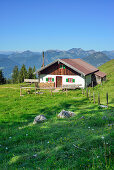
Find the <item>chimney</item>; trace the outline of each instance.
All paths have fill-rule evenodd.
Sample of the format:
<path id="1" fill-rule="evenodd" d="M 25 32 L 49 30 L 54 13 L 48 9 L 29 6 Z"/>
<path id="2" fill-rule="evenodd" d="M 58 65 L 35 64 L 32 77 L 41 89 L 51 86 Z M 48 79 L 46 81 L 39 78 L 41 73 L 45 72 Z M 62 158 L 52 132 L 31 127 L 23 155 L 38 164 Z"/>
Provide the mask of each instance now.
<path id="1" fill-rule="evenodd" d="M 44 67 L 44 50 L 43 53 L 43 62 L 42 67 Z"/>

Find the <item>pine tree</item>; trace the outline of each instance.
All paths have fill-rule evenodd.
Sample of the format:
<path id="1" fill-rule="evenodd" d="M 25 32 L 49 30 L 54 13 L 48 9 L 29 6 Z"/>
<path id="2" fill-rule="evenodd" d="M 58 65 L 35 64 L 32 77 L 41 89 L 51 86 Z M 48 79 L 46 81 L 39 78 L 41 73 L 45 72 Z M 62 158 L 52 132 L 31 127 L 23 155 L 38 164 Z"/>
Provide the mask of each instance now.
<path id="1" fill-rule="evenodd" d="M 33 79 L 34 78 L 33 71 L 31 67 L 29 67 L 28 72 L 28 79 Z"/>
<path id="2" fill-rule="evenodd" d="M 23 80 L 27 78 L 27 71 L 25 65 L 23 64 L 19 73 L 19 82 L 21 83 L 25 81 Z"/>
<path id="3" fill-rule="evenodd" d="M 12 79 L 13 83 L 19 83 L 19 73 L 18 66 L 15 66 L 13 70 Z"/>
<path id="4" fill-rule="evenodd" d="M 0 70 L 0 84 L 5 84 L 6 83 L 6 79 L 4 78 L 2 70 Z"/>
<path id="5" fill-rule="evenodd" d="M 33 68 L 33 73 L 34 77 L 32 78 L 36 79 L 36 74 L 34 74 L 36 70 L 35 65 Z"/>

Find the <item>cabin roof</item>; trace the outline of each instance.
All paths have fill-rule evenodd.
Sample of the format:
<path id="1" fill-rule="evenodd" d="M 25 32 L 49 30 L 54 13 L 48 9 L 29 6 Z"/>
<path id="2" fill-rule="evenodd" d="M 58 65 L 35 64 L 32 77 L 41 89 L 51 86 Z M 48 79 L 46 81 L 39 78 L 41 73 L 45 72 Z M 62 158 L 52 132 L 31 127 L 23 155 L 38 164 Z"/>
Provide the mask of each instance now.
<path id="1" fill-rule="evenodd" d="M 99 71 L 98 71 L 94 74 L 96 75 L 103 78 L 104 77 L 106 76 L 106 73 Z"/>
<path id="2" fill-rule="evenodd" d="M 66 62 L 66 63 L 75 68 L 81 72 L 85 74 L 83 75 L 85 75 L 98 71 L 98 68 L 95 67 L 90 64 L 89 64 L 81 59 L 77 58 L 79 59 L 62 59 L 62 61 Z"/>
<path id="3" fill-rule="evenodd" d="M 60 63 L 62 63 L 71 68 L 75 71 L 76 71 L 84 75 L 84 76 L 89 74 L 92 73 L 99 71 L 98 69 L 90 64 L 89 64 L 81 59 L 77 58 L 79 59 L 58 59 L 51 63 L 36 71 L 35 74 L 38 73 L 39 73 L 43 70 L 44 70 L 48 67 L 52 65 L 57 62 Z"/>

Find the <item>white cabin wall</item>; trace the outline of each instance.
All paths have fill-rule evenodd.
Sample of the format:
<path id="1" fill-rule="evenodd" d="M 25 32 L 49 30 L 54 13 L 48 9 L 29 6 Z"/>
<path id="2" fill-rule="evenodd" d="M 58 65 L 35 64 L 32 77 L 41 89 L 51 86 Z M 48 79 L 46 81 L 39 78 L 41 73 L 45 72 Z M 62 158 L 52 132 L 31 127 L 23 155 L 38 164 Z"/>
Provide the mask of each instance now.
<path id="1" fill-rule="evenodd" d="M 81 84 L 80 88 L 81 86 L 81 88 L 85 88 L 85 79 L 84 75 L 83 77 L 76 75 L 52 75 L 40 74 L 40 83 L 44 82 L 45 83 L 46 82 L 46 78 L 50 78 L 48 77 L 53 78 L 54 78 L 54 82 L 56 83 L 56 76 L 61 76 L 62 78 L 62 85 L 73 85 L 73 84 L 77 85 Z M 67 77 L 68 78 L 72 78 L 75 79 L 75 83 L 66 82 Z"/>

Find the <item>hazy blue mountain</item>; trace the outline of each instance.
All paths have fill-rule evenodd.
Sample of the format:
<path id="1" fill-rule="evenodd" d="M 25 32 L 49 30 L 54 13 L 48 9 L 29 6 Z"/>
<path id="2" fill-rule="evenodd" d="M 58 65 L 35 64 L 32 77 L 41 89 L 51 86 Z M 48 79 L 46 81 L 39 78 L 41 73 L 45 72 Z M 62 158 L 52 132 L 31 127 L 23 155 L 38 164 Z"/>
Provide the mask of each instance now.
<path id="1" fill-rule="evenodd" d="M 110 51 L 102 51 L 102 53 L 106 54 L 110 59 L 114 59 L 114 50 Z"/>
<path id="2" fill-rule="evenodd" d="M 17 65 L 20 69 L 20 65 L 17 63 L 11 60 L 7 57 L 5 56 L 4 58 L 0 57 L 0 70 L 1 68 L 3 72 L 5 77 L 8 78 L 12 77 L 11 76 L 12 71 L 15 65 Z M 1 55 L 0 54 L 0 56 L 1 56 Z"/>
<path id="3" fill-rule="evenodd" d="M 110 60 L 110 58 L 108 56 L 101 52 L 97 52 L 95 53 L 94 53 L 88 56 L 83 58 L 83 60 L 91 64 L 96 67 L 98 67 L 106 62 Z"/>
<path id="4" fill-rule="evenodd" d="M 44 60 L 45 64 L 46 65 L 55 60 L 59 58 L 70 58 L 74 59 L 77 58 L 81 58 L 83 59 L 89 63 L 97 67 L 98 66 L 110 60 L 111 57 L 113 57 L 114 51 L 105 51 L 101 53 L 102 52 L 97 52 L 93 50 L 90 50 L 86 51 L 80 48 L 73 48 L 71 49 L 66 51 L 58 50 L 49 50 L 45 51 L 45 56 Z M 3 52 L 3 54 L 0 54 L 0 68 L 2 68 L 4 72 L 4 73 L 7 78 L 11 76 L 12 71 L 15 65 L 18 65 L 19 67 L 19 68 L 23 65 L 21 64 L 25 64 L 25 65 L 28 70 L 29 66 L 34 67 L 35 64 L 36 69 L 39 69 L 41 66 L 43 61 L 42 60 L 42 53 L 38 52 L 34 52 L 27 50 L 28 51 L 20 52 Z M 108 54 L 105 54 L 106 53 Z"/>

